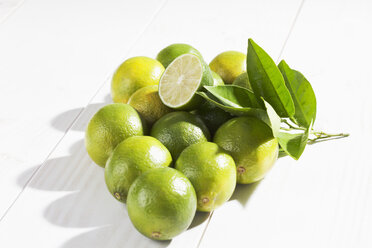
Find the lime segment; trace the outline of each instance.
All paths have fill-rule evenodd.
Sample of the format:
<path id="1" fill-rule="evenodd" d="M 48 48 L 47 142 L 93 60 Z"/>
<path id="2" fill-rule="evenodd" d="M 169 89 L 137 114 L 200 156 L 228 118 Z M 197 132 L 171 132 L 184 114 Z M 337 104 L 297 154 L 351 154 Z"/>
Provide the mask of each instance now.
<path id="1" fill-rule="evenodd" d="M 199 88 L 202 80 L 203 72 L 203 67 L 202 62 L 197 56 L 190 54 L 185 54 L 176 58 L 167 68 L 161 78 L 159 84 L 159 94 L 162 101 L 166 106 L 173 108 L 179 108 L 184 107 L 190 102 L 193 97 L 195 93 Z"/>

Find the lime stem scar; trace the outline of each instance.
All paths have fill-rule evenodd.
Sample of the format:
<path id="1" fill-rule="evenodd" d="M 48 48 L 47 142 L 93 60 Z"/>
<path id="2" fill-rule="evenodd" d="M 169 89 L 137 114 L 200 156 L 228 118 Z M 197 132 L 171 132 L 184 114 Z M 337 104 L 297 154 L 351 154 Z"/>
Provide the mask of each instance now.
<path id="1" fill-rule="evenodd" d="M 161 234 L 161 233 L 157 231 L 153 231 L 155 232 L 152 232 L 151 236 L 154 238 L 160 238 Z"/>
<path id="2" fill-rule="evenodd" d="M 121 198 L 119 193 L 117 192 L 113 194 L 115 195 L 115 197 L 120 200 L 120 198 Z"/>
<path id="3" fill-rule="evenodd" d="M 241 166 L 240 165 L 237 169 L 238 173 L 242 174 L 243 173 L 245 172 L 245 168 Z"/>

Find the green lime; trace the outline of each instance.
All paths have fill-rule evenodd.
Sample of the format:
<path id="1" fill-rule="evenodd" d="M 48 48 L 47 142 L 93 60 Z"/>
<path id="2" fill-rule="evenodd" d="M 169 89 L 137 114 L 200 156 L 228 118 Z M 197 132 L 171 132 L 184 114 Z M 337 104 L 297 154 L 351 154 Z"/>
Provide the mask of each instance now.
<path id="1" fill-rule="evenodd" d="M 171 154 L 173 159 L 176 160 L 181 152 L 187 147 L 192 144 L 208 141 L 210 138 L 210 134 L 207 128 L 201 119 L 195 115 L 187 112 L 173 112 L 164 116 L 156 122 L 153 126 L 150 134 L 161 142 L 167 147 Z"/>
<path id="2" fill-rule="evenodd" d="M 225 84 L 232 84 L 236 77 L 237 77 L 246 70 L 246 55 L 240 52 L 234 51 L 227 51 L 221 53 L 214 58 L 209 65 L 211 70 L 215 72 L 219 75 L 220 75 L 223 80 Z"/>
<path id="3" fill-rule="evenodd" d="M 217 86 L 224 85 L 224 83 L 222 79 L 216 72 L 212 71 L 211 71 L 213 79 L 213 86 Z"/>
<path id="4" fill-rule="evenodd" d="M 234 191 L 236 184 L 236 167 L 233 158 L 217 145 L 211 142 L 204 142 L 191 145 L 184 150 L 176 161 L 175 168 L 183 173 L 191 182 L 195 189 L 197 196 L 197 209 L 200 211 L 204 211 L 208 212 L 213 210 L 220 206 L 230 198 Z"/>
<path id="5" fill-rule="evenodd" d="M 213 78 L 209 68 L 201 58 L 192 54 L 185 54 L 176 58 L 166 69 L 159 82 L 159 94 L 162 101 L 165 105 L 171 108 L 176 109 L 190 110 L 195 108 L 202 100 L 201 96 L 195 95 L 197 91 L 202 89 L 206 85 L 213 86 Z"/>
<path id="6" fill-rule="evenodd" d="M 130 188 L 127 200 L 127 207 L 130 219 L 138 231 L 149 238 L 159 240 L 169 240 L 187 229 L 191 223 L 195 214 L 197 201 L 195 191 L 189 180 L 180 172 L 172 168 L 162 168 L 148 171 L 144 173 L 134 182 Z"/>
<path id="7" fill-rule="evenodd" d="M 161 76 L 164 72 L 164 68 L 161 63 L 154 59 L 146 57 L 133 57 L 123 62 L 118 68 L 114 74 L 112 79 L 111 88 L 111 92 L 112 98 L 115 103 L 127 103 L 128 99 L 134 92 L 143 87 L 150 85 L 157 85 Z"/>
<path id="8" fill-rule="evenodd" d="M 224 149 L 231 153 L 237 167 L 237 182 L 243 184 L 248 184 L 258 181 L 264 177 L 274 164 L 277 159 L 279 149 L 277 140 L 273 137 L 271 128 L 261 121 L 252 117 L 238 117 L 228 121 L 219 128 L 216 133 L 214 138 L 214 142 Z"/>
<path id="9" fill-rule="evenodd" d="M 186 54 L 193 54 L 201 57 L 201 55 L 199 51 L 193 47 L 187 44 L 172 44 L 161 50 L 158 54 L 156 58 L 166 69 L 168 66 L 173 60 L 181 55 Z"/>
<path id="10" fill-rule="evenodd" d="M 171 165 L 172 161 L 171 155 L 164 145 L 161 142 L 154 138 L 149 136 L 135 136 L 127 139 L 120 143 L 115 149 L 106 164 L 105 171 L 105 178 L 106 184 L 111 194 L 119 201 L 125 202 L 130 187 L 134 180 L 144 172 L 151 169 L 166 167 Z"/>
<path id="11" fill-rule="evenodd" d="M 85 135 L 85 145 L 89 155 L 94 162 L 102 167 L 105 167 L 106 162 L 113 151 L 118 144 L 127 138 L 144 134 L 144 127 L 140 118 L 140 117 L 134 108 L 129 105 L 120 103 L 116 103 L 107 105 L 100 109 L 91 119 L 88 124 Z"/>
<path id="12" fill-rule="evenodd" d="M 152 86 L 147 86 L 140 89 L 133 93 L 129 99 L 128 104 L 135 108 L 138 112 L 150 126 L 164 115 L 172 111 L 172 110 L 163 104 L 159 96 L 158 91 L 158 85 L 150 85 Z"/>
<path id="13" fill-rule="evenodd" d="M 249 81 L 248 74 L 245 72 L 244 72 L 241 74 L 234 80 L 233 85 L 241 86 L 242 87 L 248 89 L 252 91 L 252 88 Z"/>
<path id="14" fill-rule="evenodd" d="M 231 114 L 225 111 L 206 101 L 201 104 L 199 108 L 193 111 L 192 112 L 192 113 L 197 115 L 201 118 L 208 128 L 211 134 L 213 135 L 220 126 L 227 121 L 233 117 Z"/>

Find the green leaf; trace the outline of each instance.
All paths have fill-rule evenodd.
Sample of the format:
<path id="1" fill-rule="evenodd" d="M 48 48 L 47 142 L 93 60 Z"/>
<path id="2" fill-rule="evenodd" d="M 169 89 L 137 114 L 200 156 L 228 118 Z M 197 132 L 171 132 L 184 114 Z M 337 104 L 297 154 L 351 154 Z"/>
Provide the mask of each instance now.
<path id="1" fill-rule="evenodd" d="M 256 108 L 244 107 L 240 106 L 234 107 L 228 106 L 222 103 L 214 96 L 210 93 L 201 92 L 197 92 L 197 94 L 205 99 L 212 104 L 235 116 L 253 116 L 262 120 L 266 122 L 268 122 L 268 118 L 265 110 L 260 108 Z"/>
<path id="2" fill-rule="evenodd" d="M 295 105 L 295 114 L 291 119 L 296 123 L 302 127 L 309 128 L 312 122 L 314 122 L 316 117 L 316 99 L 315 94 L 310 84 L 306 78 L 298 71 L 291 69 L 283 59 L 278 66 L 284 78 L 286 85 L 289 90 Z"/>
<path id="3" fill-rule="evenodd" d="M 309 129 L 305 130 L 307 131 L 303 131 L 300 133 L 295 133 L 279 132 L 277 138 L 280 145 L 283 150 L 294 159 L 298 160 L 302 154 L 307 144 L 309 133 Z"/>
<path id="4" fill-rule="evenodd" d="M 278 141 L 281 147 L 281 156 L 283 156 L 283 152 L 289 155 L 294 159 L 298 160 L 301 155 L 306 147 L 309 133 L 309 129 L 307 129 L 298 133 L 291 133 L 285 132 L 280 129 L 280 122 L 281 122 L 280 118 L 277 114 L 273 108 L 268 102 L 264 101 L 266 107 L 267 115 L 269 119 L 270 126 L 272 129 L 273 135 Z"/>
<path id="5" fill-rule="evenodd" d="M 263 101 L 265 105 L 267 114 L 269 121 L 269 126 L 272 128 L 273 136 L 276 137 L 278 136 L 280 129 L 281 120 L 279 116 L 277 114 L 273 108 L 269 103 L 264 100 Z"/>
<path id="6" fill-rule="evenodd" d="M 268 54 L 251 39 L 248 40 L 247 65 L 247 73 L 254 93 L 259 100 L 262 97 L 273 107 L 280 117 L 290 117 L 294 115 L 295 109 L 293 101 L 290 93 L 286 87 L 285 82 L 281 73 L 274 62 Z"/>
<path id="7" fill-rule="evenodd" d="M 204 86 L 204 88 L 223 103 L 228 106 L 239 108 L 244 107 L 257 108 L 261 108 L 261 106 L 254 94 L 254 93 L 249 90 L 239 86 L 231 85 L 223 85 L 221 86 Z"/>

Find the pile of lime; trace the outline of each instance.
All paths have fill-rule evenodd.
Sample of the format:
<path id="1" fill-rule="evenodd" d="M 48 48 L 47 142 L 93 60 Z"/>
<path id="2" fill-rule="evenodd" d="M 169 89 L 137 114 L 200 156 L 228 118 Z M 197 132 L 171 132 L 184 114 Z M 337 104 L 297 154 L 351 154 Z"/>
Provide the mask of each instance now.
<path id="1" fill-rule="evenodd" d="M 272 167 L 280 154 L 287 154 L 294 158 L 298 159 L 307 143 L 326 138 L 324 133 L 314 139 L 309 138 L 310 134 L 317 134 L 311 129 L 315 119 L 316 107 L 315 96 L 309 83 L 298 71 L 290 69 L 283 60 L 277 67 L 261 48 L 249 38 L 247 55 L 237 51 L 226 51 L 216 56 L 208 66 L 199 51 L 187 44 L 173 44 L 160 51 L 155 59 L 144 57 L 129 58 L 118 67 L 112 78 L 111 92 L 114 103 L 104 106 L 92 118 L 87 126 L 85 143 L 88 154 L 95 163 L 104 168 L 107 187 L 114 198 L 126 204 L 129 216 L 136 229 L 144 235 L 152 239 L 169 240 L 184 231 L 190 226 L 196 211 L 211 212 L 231 198 L 237 184 L 250 184 L 261 180 Z M 282 127 L 284 122 L 288 127 Z"/>

